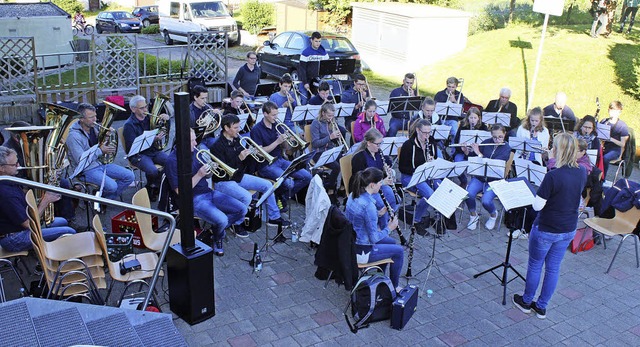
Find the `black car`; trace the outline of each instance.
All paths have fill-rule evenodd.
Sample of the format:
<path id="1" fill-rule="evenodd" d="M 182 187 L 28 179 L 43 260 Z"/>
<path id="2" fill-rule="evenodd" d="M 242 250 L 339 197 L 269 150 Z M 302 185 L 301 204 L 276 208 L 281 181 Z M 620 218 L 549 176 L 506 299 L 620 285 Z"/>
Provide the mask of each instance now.
<path id="1" fill-rule="evenodd" d="M 298 80 L 298 69 L 300 53 L 305 49 L 310 46 L 310 37 L 313 31 L 287 31 L 278 35 L 271 41 L 265 41 L 263 46 L 258 49 L 258 63 L 262 71 L 263 75 L 269 75 L 279 78 L 286 73 L 290 73 L 294 80 Z M 356 67 L 354 72 L 361 72 L 361 65 L 359 53 L 350 41 L 345 37 L 334 34 L 322 32 L 322 37 L 321 44 L 325 49 L 331 59 L 356 59 Z"/>
<path id="2" fill-rule="evenodd" d="M 145 6 L 137 7 L 133 10 L 132 14 L 140 19 L 144 28 L 148 27 L 152 24 L 159 24 L 158 6 L 152 5 L 154 6 Z"/>
<path id="3" fill-rule="evenodd" d="M 142 24 L 138 18 L 133 16 L 131 13 L 123 11 L 104 11 L 99 13 L 96 19 L 96 29 L 98 33 L 109 32 L 122 33 L 129 32 L 140 33 Z"/>

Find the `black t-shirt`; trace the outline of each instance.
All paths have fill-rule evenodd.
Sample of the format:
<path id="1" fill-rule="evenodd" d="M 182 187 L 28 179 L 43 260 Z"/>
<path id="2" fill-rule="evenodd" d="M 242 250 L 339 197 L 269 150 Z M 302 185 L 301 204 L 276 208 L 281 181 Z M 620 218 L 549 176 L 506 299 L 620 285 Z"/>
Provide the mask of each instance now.
<path id="1" fill-rule="evenodd" d="M 26 212 L 27 203 L 26 203 L 25 194 L 19 185 L 12 182 L 0 182 L 0 196 L 2 196 L 3 202 L 0 206 L 0 234 L 8 234 L 25 230 L 21 224 L 28 219 Z"/>
<path id="2" fill-rule="evenodd" d="M 538 220 L 539 230 L 554 233 L 564 233 L 574 231 L 577 226 L 578 211 L 580 201 L 581 193 L 585 186 L 587 177 L 586 171 L 583 167 L 573 168 L 565 166 L 549 171 L 545 176 L 537 192 L 537 196 L 547 200 L 543 209 L 538 213 Z"/>

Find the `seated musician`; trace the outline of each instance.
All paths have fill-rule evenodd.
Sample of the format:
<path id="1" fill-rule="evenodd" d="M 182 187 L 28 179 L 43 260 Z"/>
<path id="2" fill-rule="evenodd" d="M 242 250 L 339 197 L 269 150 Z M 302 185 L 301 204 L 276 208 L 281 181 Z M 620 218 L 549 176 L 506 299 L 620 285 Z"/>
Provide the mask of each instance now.
<path id="1" fill-rule="evenodd" d="M 366 77 L 360 73 L 354 75 L 353 80 L 353 85 L 344 89 L 341 95 L 341 103 L 355 104 L 354 109 L 351 115 L 345 118 L 345 129 L 351 129 L 351 123 L 355 121 L 357 115 L 361 113 L 365 103 L 372 97 L 367 87 Z"/>
<path id="2" fill-rule="evenodd" d="M 293 110 L 297 105 L 295 96 L 295 92 L 291 91 L 293 85 L 293 81 L 290 75 L 287 73 L 282 76 L 279 82 L 279 92 L 273 93 L 268 100 L 275 104 L 277 108 L 288 108 L 285 117 L 284 124 L 293 129 L 294 125 L 292 121 Z"/>
<path id="3" fill-rule="evenodd" d="M 517 105 L 510 101 L 511 95 L 512 93 L 510 89 L 506 87 L 500 88 L 499 99 L 492 100 L 488 103 L 484 110 L 485 112 L 510 113 L 510 129 L 515 131 L 520 125 L 521 121 L 517 115 Z"/>
<path id="4" fill-rule="evenodd" d="M 240 142 L 240 130 L 239 126 L 240 120 L 236 115 L 228 114 L 222 117 L 221 126 L 221 135 L 210 148 L 211 153 L 237 172 L 228 180 L 215 183 L 215 189 L 240 201 L 245 205 L 249 206 L 252 200 L 249 190 L 253 190 L 263 194 L 267 192 L 273 185 L 267 180 L 250 174 L 255 172 L 257 162 L 251 154 L 254 150 L 250 148 L 245 149 Z M 271 194 L 266 200 L 266 204 L 268 211 L 268 225 L 275 226 L 281 225 L 285 227 L 289 226 L 290 222 L 283 218 L 277 205 L 275 195 Z M 240 231 L 236 230 L 236 234 L 241 237 L 245 237 L 249 234 L 244 230 Z"/>
<path id="5" fill-rule="evenodd" d="M 231 93 L 231 103 L 224 108 L 224 114 L 231 114 L 235 115 L 248 114 L 251 112 L 245 102 L 242 92 L 236 90 Z M 241 133 L 248 133 L 255 123 L 255 119 L 250 116 L 247 119 L 244 129 L 241 129 Z"/>
<path id="6" fill-rule="evenodd" d="M 535 107 L 527 112 L 527 116 L 523 121 L 523 122 L 516 132 L 517 137 L 536 140 L 540 142 L 543 150 L 547 150 L 549 146 L 550 140 L 549 130 L 546 128 L 544 119 L 540 107 Z M 516 157 L 539 163 L 538 164 L 543 165 L 543 160 L 542 153 L 529 152 L 523 153 L 524 152 L 520 150 L 516 151 Z"/>
<path id="7" fill-rule="evenodd" d="M 587 144 L 587 149 L 590 150 L 595 149 L 599 151 L 601 147 L 600 139 L 597 136 L 596 124 L 597 124 L 596 118 L 590 115 L 586 115 L 577 123 L 573 134 L 576 138 L 585 140 Z"/>
<path id="8" fill-rule="evenodd" d="M 331 103 L 324 103 L 321 108 L 317 118 L 311 123 L 311 146 L 316 152 L 314 155 L 313 160 L 317 162 L 323 152 L 340 145 L 340 138 L 345 139 L 346 130 L 338 125 L 335 119 L 335 106 Z M 340 169 L 339 160 L 323 165 L 329 168 L 331 172 L 328 177 L 328 183 L 324 188 L 335 191 L 337 187 L 337 178 L 340 173 Z"/>
<path id="9" fill-rule="evenodd" d="M 483 191 L 482 204 L 485 209 L 490 215 L 485 224 L 485 228 L 490 230 L 495 227 L 497 216 L 496 208 L 494 203 L 495 193 L 489 189 L 489 182 L 498 179 L 485 177 L 473 176 L 469 182 L 467 188 L 468 196 L 466 203 L 470 213 L 470 220 L 467 226 L 468 230 L 475 230 L 479 221 L 479 216 L 476 211 L 476 197 L 479 192 Z M 497 124 L 492 126 L 491 130 L 492 138 L 482 142 L 483 146 L 479 146 L 475 143 L 471 145 L 473 152 L 469 155 L 475 155 L 482 158 L 493 159 L 497 159 L 507 161 L 510 156 L 511 149 L 508 144 L 504 142 L 506 131 L 502 125 Z"/>
<path id="10" fill-rule="evenodd" d="M 431 136 L 431 125 L 429 121 L 421 118 L 412 124 L 411 137 L 403 143 L 400 153 L 399 166 L 399 170 L 401 174 L 401 180 L 403 187 L 408 186 L 417 167 L 427 162 L 429 162 L 437 158 L 437 152 L 435 142 Z M 413 222 L 417 230 L 422 231 L 426 230 L 429 222 L 423 219 L 427 210 L 428 205 L 426 201 L 434 192 L 433 188 L 429 184 L 432 182 L 423 181 L 411 190 L 418 191 L 420 196 L 425 199 L 420 199 L 416 205 Z M 438 185 L 439 181 L 432 184 Z"/>
<path id="11" fill-rule="evenodd" d="M 192 101 L 189 106 L 190 114 L 190 128 L 197 128 L 197 120 L 202 116 L 203 112 L 210 109 L 217 113 L 221 113 L 220 110 L 212 107 L 207 103 L 208 97 L 208 91 L 205 87 L 200 85 L 195 85 L 191 90 L 191 95 Z M 211 145 L 214 140 L 214 133 L 212 132 L 206 136 L 200 141 L 206 145 Z"/>
<path id="12" fill-rule="evenodd" d="M 0 246 L 7 251 L 14 252 L 25 251 L 32 248 L 32 243 L 30 237 L 31 231 L 30 229 L 29 218 L 26 212 L 27 205 L 24 192 L 21 186 L 9 181 L 0 181 L 0 193 L 3 197 L 4 203 L 0 205 Z M 16 176 L 20 167 L 16 151 L 0 145 L 0 176 Z M 64 218 L 56 217 L 52 223 L 47 227 L 42 228 L 43 239 L 50 242 L 65 234 L 76 234 L 75 230 L 68 226 L 67 222 Z M 42 198 L 38 206 L 38 211 L 41 217 L 47 205 L 60 199 L 61 195 L 47 191 Z"/>
<path id="13" fill-rule="evenodd" d="M 621 102 L 616 100 L 611 102 L 608 109 L 609 117 L 601 121 L 600 123 L 608 125 L 611 127 L 610 132 L 610 139 L 604 142 L 603 154 L 604 170 L 604 177 L 606 177 L 610 161 L 614 161 L 621 160 L 625 146 L 630 137 L 629 129 L 626 123 L 619 118 L 623 109 L 623 106 Z"/>
<path id="14" fill-rule="evenodd" d="M 210 188 L 206 179 L 211 176 L 209 168 L 201 163 L 197 159 L 197 145 L 195 131 L 190 128 L 190 139 L 191 137 L 190 149 L 192 153 L 192 164 L 191 171 L 192 175 L 193 199 L 193 209 L 194 215 L 210 224 L 214 242 L 213 246 L 214 254 L 220 256 L 224 256 L 223 241 L 226 228 L 243 220 L 247 210 L 247 206 L 232 197 Z M 177 151 L 175 148 L 169 156 L 166 163 L 165 173 L 170 187 L 177 194 L 179 194 L 178 181 L 178 168 Z M 183 216 L 184 219 L 189 216 Z"/>
<path id="15" fill-rule="evenodd" d="M 389 123 L 389 130 L 387 136 L 391 137 L 395 137 L 398 131 L 408 129 L 408 125 L 410 117 L 410 112 L 396 112 L 392 114 Z M 389 98 L 414 96 L 417 95 L 417 91 L 413 87 L 415 80 L 415 75 L 412 73 L 407 73 L 404 77 L 402 86 L 394 89 L 390 92 Z"/>
<path id="16" fill-rule="evenodd" d="M 278 106 L 272 102 L 265 102 L 262 107 L 264 117 L 262 121 L 256 124 L 251 131 L 251 137 L 258 145 L 262 146 L 265 151 L 276 159 L 271 165 L 262 164 L 258 169 L 258 174 L 262 177 L 272 180 L 277 180 L 289 166 L 291 162 L 283 158 L 281 144 L 287 140 L 287 136 L 278 132 L 276 128 L 278 110 Z M 279 190 L 280 199 L 284 207 L 286 207 L 287 200 L 305 187 L 309 185 L 312 177 L 309 171 L 305 169 L 299 169 L 291 174 L 284 182 Z"/>
<path id="17" fill-rule="evenodd" d="M 322 81 L 318 87 L 318 93 L 310 98 L 308 102 L 309 105 L 322 105 L 326 103 L 335 103 L 335 101 L 331 95 L 331 87 L 328 82 Z"/>
<path id="18" fill-rule="evenodd" d="M 167 154 L 153 146 L 141 152 L 128 157 L 130 163 L 145 172 L 147 179 L 147 188 L 152 197 L 157 194 L 161 177 L 161 171 L 154 164 L 164 166 L 167 159 Z M 148 105 L 144 96 L 136 95 L 130 99 L 129 105 L 132 111 L 131 115 L 127 120 L 124 125 L 123 133 L 125 142 L 124 147 L 128 154 L 135 139 L 146 131 L 150 130 L 151 120 L 148 114 Z M 153 141 L 160 141 L 170 134 L 164 134 L 164 131 L 159 131 Z M 169 121 L 170 117 L 164 113 L 157 116 L 166 121 Z"/>
<path id="19" fill-rule="evenodd" d="M 421 105 L 421 110 L 417 112 L 413 116 L 410 121 L 410 126 L 414 122 L 419 119 L 424 119 L 428 120 L 432 124 L 444 124 L 440 120 L 438 115 L 434 112 L 435 110 L 435 102 L 433 98 L 429 97 L 425 97 Z"/>
<path id="20" fill-rule="evenodd" d="M 463 94 L 457 90 L 459 84 L 459 80 L 455 77 L 449 77 L 446 81 L 446 88 L 440 91 L 435 94 L 434 99 L 436 103 L 442 103 L 463 104 L 467 101 Z M 449 119 L 444 121 L 444 124 L 452 127 L 450 133 L 452 137 L 457 133 L 458 127 L 458 120 L 454 119 Z"/>
<path id="21" fill-rule="evenodd" d="M 368 255 L 366 262 L 372 262 L 388 258 L 393 260 L 390 266 L 390 278 L 397 292 L 401 289 L 399 285 L 399 277 L 403 266 L 404 256 L 403 246 L 396 244 L 395 240 L 389 234 L 399 226 L 397 217 L 387 223 L 382 227 L 378 227 L 377 221 L 379 214 L 375 206 L 376 202 L 374 196 L 378 195 L 384 181 L 382 171 L 376 168 L 369 167 L 357 173 L 353 179 L 352 189 L 346 205 L 346 216 L 353 226 L 356 233 L 356 252 L 360 255 Z"/>
<path id="22" fill-rule="evenodd" d="M 552 116 L 550 117 L 560 118 L 568 120 L 576 121 L 577 119 L 574 113 L 570 107 L 566 105 L 567 99 L 567 95 L 563 92 L 558 92 L 555 97 L 554 103 L 544 107 L 543 112 L 543 117 Z"/>
<path id="23" fill-rule="evenodd" d="M 90 163 L 81 173 L 87 182 L 101 187 L 104 175 L 104 186 L 102 190 L 102 197 L 109 199 L 116 200 L 120 198 L 122 193 L 135 179 L 133 172 L 115 163 L 103 164 L 97 158 L 107 155 L 115 156 L 117 149 L 117 143 L 99 143 L 99 149 L 92 158 L 89 158 Z M 81 118 L 74 124 L 70 127 L 68 136 L 65 143 L 70 164 L 71 172 L 74 172 L 81 159 L 83 153 L 90 149 L 94 145 L 98 144 L 100 129 L 96 123 L 96 110 L 94 106 L 86 103 L 82 103 L 78 105 L 78 112 Z M 115 129 L 112 128 L 109 130 L 115 134 Z"/>
<path id="24" fill-rule="evenodd" d="M 364 108 L 364 112 L 360 113 L 356 119 L 354 126 L 353 136 L 356 142 L 360 142 L 364 139 L 364 135 L 369 129 L 373 128 L 377 129 L 384 137 L 386 134 L 386 132 L 384 124 L 384 120 L 376 113 L 377 105 L 375 101 L 371 99 L 366 102 Z"/>
<path id="25" fill-rule="evenodd" d="M 385 182 L 381 189 L 385 198 L 393 210 L 397 212 L 397 203 L 395 194 L 391 187 L 395 183 L 393 180 L 393 173 L 390 169 L 392 165 L 391 161 L 384 157 L 380 152 L 380 148 L 383 138 L 382 134 L 376 129 L 369 129 L 365 134 L 363 141 L 360 144 L 357 151 L 352 158 L 352 178 L 349 186 L 352 187 L 352 182 L 357 173 L 362 171 L 369 167 L 373 167 L 382 170 L 385 174 Z M 380 194 L 372 194 L 380 217 L 379 224 L 381 228 L 385 226 L 389 219 L 389 215 L 386 210 L 385 205 Z"/>
<path id="26" fill-rule="evenodd" d="M 476 107 L 471 107 L 468 112 L 467 116 L 462 121 L 454 140 L 456 144 L 460 143 L 461 130 L 479 130 L 488 131 L 487 126 L 482 121 L 482 116 L 480 110 Z M 465 146 L 461 147 L 456 147 L 453 158 L 454 158 L 454 162 L 466 161 L 472 148 Z M 463 173 L 462 175 L 458 176 L 461 187 L 466 187 L 468 182 L 466 174 Z"/>
<path id="27" fill-rule="evenodd" d="M 253 51 L 249 51 L 246 55 L 247 63 L 241 66 L 236 74 L 232 84 L 237 90 L 241 92 L 244 97 L 250 97 L 254 95 L 258 85 L 260 82 L 261 68 L 256 64 L 257 60 L 257 54 Z"/>

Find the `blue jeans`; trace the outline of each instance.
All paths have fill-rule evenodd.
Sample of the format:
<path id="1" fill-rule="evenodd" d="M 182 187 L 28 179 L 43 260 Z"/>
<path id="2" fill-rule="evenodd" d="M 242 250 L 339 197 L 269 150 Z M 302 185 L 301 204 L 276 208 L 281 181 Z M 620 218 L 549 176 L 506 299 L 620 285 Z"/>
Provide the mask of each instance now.
<path id="1" fill-rule="evenodd" d="M 158 164 L 164 167 L 168 158 L 168 154 L 164 152 L 160 151 L 155 152 L 140 154 L 135 155 L 129 159 L 130 163 L 135 166 L 142 170 L 146 174 L 147 178 L 147 184 L 154 183 L 159 185 L 159 181 L 161 176 L 159 171 L 154 164 Z"/>
<path id="2" fill-rule="evenodd" d="M 445 120 L 444 123 L 444 125 L 449 126 L 451 126 L 450 133 L 450 137 L 453 138 L 456 136 L 458 130 L 459 124 L 460 123 L 456 120 Z"/>
<path id="3" fill-rule="evenodd" d="M 106 167 L 106 174 L 102 196 L 109 199 L 116 200 L 120 197 L 122 192 L 134 181 L 134 175 L 132 171 L 116 164 L 112 164 L 102 165 L 102 164 L 94 168 L 84 171 L 83 174 L 87 182 L 100 186 L 102 182 L 103 175 Z"/>
<path id="4" fill-rule="evenodd" d="M 228 195 L 238 200 L 247 206 L 251 204 L 252 197 L 248 190 L 254 190 L 260 193 L 266 193 L 273 185 L 265 179 L 250 175 L 244 174 L 240 183 L 233 181 L 225 181 L 216 183 L 215 187 L 218 192 Z M 281 217 L 280 211 L 276 203 L 275 194 L 271 194 L 266 201 L 267 210 L 269 219 L 277 219 Z"/>
<path id="5" fill-rule="evenodd" d="M 403 118 L 399 118 L 391 117 L 389 121 L 389 129 L 386 135 L 386 137 L 395 137 L 398 131 L 401 130 L 408 130 L 408 127 L 409 119 Z"/>
<path id="6" fill-rule="evenodd" d="M 475 177 L 473 177 L 469 182 L 467 186 L 468 197 L 466 200 L 466 202 L 469 212 L 476 212 L 476 197 L 481 190 L 483 195 L 481 200 L 482 204 L 486 211 L 492 215 L 496 212 L 496 208 L 494 203 L 495 193 L 491 190 L 486 190 L 489 188 L 489 184 L 486 182 L 482 182 Z"/>
<path id="7" fill-rule="evenodd" d="M 359 255 L 362 252 L 370 252 L 368 261 L 373 262 L 388 258 L 392 258 L 393 262 L 390 266 L 390 278 L 394 287 L 399 287 L 399 277 L 403 266 L 404 256 L 404 251 L 402 245 L 397 245 L 395 239 L 389 236 L 387 236 L 374 245 L 356 245 L 356 251 Z"/>
<path id="8" fill-rule="evenodd" d="M 32 249 L 32 243 L 30 237 L 31 230 L 25 230 L 23 231 L 17 232 L 0 239 L 0 246 L 7 251 L 14 252 L 24 251 Z M 66 220 L 60 217 L 55 217 L 54 220 L 49 227 L 42 228 L 43 239 L 48 242 L 52 241 L 65 234 L 75 234 L 76 232 L 73 228 L 69 227 Z"/>
<path id="9" fill-rule="evenodd" d="M 306 186 L 308 186 L 312 178 L 311 173 L 305 169 L 301 169 L 294 172 L 284 181 L 282 185 L 286 191 L 290 194 L 287 198 L 295 194 Z M 264 167 L 258 171 L 259 175 L 265 178 L 273 180 L 277 180 L 288 167 L 292 163 L 280 157 L 270 165 Z"/>
<path id="10" fill-rule="evenodd" d="M 426 181 L 418 184 L 410 189 L 411 191 L 415 192 L 417 191 L 421 198 L 416 205 L 414 216 L 414 223 L 420 222 L 424 215 L 428 207 L 428 204 L 424 198 L 428 199 L 432 195 L 434 191 L 429 185 Z M 412 176 L 404 174 L 401 174 L 401 181 L 403 186 L 406 187 L 410 182 Z M 437 188 L 441 181 L 440 180 L 436 180 L 435 184 Z"/>
<path id="11" fill-rule="evenodd" d="M 240 201 L 222 193 L 215 191 L 194 196 L 193 200 L 194 214 L 208 223 L 212 225 L 212 229 L 217 239 L 224 237 L 224 229 L 232 225 L 237 225 L 243 222 L 248 209 Z"/>
<path id="12" fill-rule="evenodd" d="M 607 172 L 609 167 L 609 162 L 611 161 L 619 158 L 621 153 L 621 149 L 620 147 L 616 147 L 616 148 L 607 151 L 603 153 L 604 170 L 603 177 L 607 178 L 606 177 Z"/>
<path id="13" fill-rule="evenodd" d="M 395 197 L 391 188 L 386 185 L 381 185 L 381 194 L 384 194 L 385 198 L 391 207 L 397 215 L 397 205 Z M 378 227 L 383 230 L 387 225 L 390 219 L 388 212 L 382 216 L 378 218 Z M 375 201 L 376 209 L 379 210 L 385 206 L 379 194 L 373 194 L 372 196 Z"/>
<path id="14" fill-rule="evenodd" d="M 454 158 L 454 162 L 458 162 L 465 161 L 469 158 L 463 153 L 457 152 L 459 153 L 455 153 Z M 463 173 L 462 175 L 458 176 L 458 178 L 462 187 L 466 187 L 468 182 L 467 176 Z"/>
<path id="15" fill-rule="evenodd" d="M 555 290 L 558 282 L 560 266 L 569 244 L 573 239 L 575 235 L 575 230 L 563 233 L 552 233 L 539 230 L 537 222 L 533 224 L 531 232 L 529 236 L 529 256 L 525 288 L 523 299 L 525 303 L 531 303 L 534 297 L 540 281 L 542 266 L 546 267 L 541 292 L 536 303 L 537 308 L 545 309 Z"/>

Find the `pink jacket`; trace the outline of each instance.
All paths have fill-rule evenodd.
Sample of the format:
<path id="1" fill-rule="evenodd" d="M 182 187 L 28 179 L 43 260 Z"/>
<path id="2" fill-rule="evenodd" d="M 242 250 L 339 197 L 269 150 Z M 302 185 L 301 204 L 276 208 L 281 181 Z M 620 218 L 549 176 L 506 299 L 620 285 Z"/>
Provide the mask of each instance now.
<path id="1" fill-rule="evenodd" d="M 354 123 L 353 136 L 356 142 L 361 142 L 364 138 L 364 134 L 371 128 L 371 124 L 365 120 L 365 113 L 363 112 L 357 116 L 357 118 Z M 384 136 L 386 135 L 386 131 L 384 126 L 384 122 L 376 112 L 373 119 L 374 120 L 376 129 Z"/>

